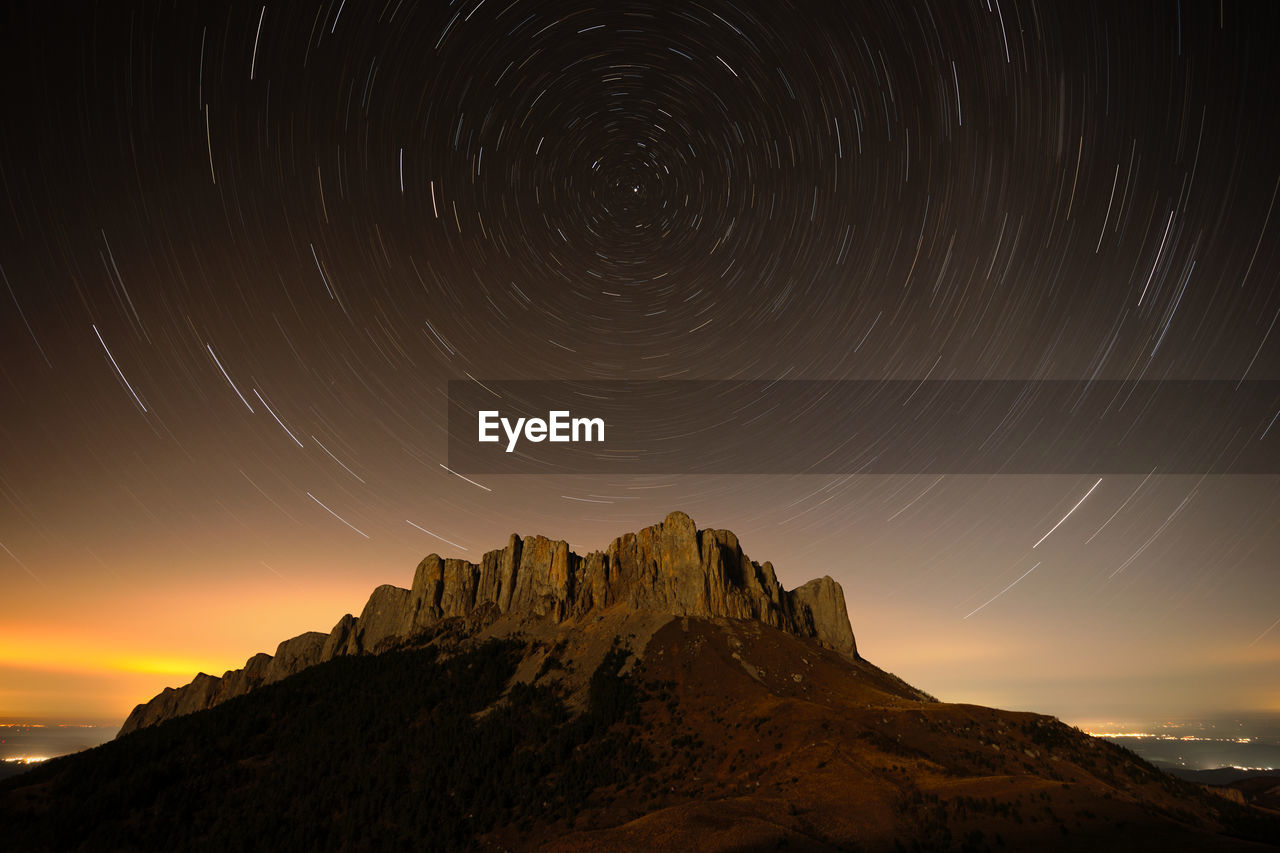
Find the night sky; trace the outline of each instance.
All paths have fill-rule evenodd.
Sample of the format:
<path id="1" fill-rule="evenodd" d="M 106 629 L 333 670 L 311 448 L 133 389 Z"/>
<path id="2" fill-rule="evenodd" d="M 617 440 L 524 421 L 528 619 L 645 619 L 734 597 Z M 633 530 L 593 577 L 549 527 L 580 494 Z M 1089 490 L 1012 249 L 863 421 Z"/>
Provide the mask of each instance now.
<path id="1" fill-rule="evenodd" d="M 327 630 L 381 582 L 404 585 L 427 552 L 475 559 L 514 532 L 565 538 L 582 553 L 681 508 L 703 526 L 736 530 L 751 557 L 772 560 L 787 587 L 827 573 L 843 583 L 861 653 L 943 699 L 1039 710 L 1075 722 L 1280 709 L 1280 479 L 1273 476 L 501 476 L 462 478 L 445 469 L 448 379 L 1280 379 L 1280 125 L 1279 4 L 1164 2 L 608 2 L 489 0 L 234 4 L 174 2 L 4 4 L 0 161 L 0 719 L 122 717 L 137 702 L 202 670 L 219 673 L 303 630 Z"/>

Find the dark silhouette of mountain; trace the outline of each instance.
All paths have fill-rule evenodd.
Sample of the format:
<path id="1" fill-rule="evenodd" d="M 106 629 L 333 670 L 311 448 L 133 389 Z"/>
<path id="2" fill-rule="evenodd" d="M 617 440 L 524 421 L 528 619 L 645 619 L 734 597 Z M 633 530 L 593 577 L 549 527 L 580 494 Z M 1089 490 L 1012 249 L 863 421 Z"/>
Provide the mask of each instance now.
<path id="1" fill-rule="evenodd" d="M 513 575 L 455 563 L 463 583 L 446 583 L 436 557 L 423 561 L 411 590 L 376 594 L 358 620 L 348 620 L 343 650 L 198 710 L 142 721 L 133 732 L 95 749 L 56 760 L 0 785 L 0 846 L 20 850 L 463 850 L 1259 850 L 1280 838 L 1280 815 L 1164 774 L 1124 749 L 1041 715 L 940 702 L 858 657 L 833 620 L 837 602 L 783 592 L 769 569 L 743 558 L 731 533 L 695 530 L 685 516 L 676 516 L 580 561 L 549 540 L 514 540 L 504 551 Z"/>
<path id="2" fill-rule="evenodd" d="M 1280 813 L 1280 777 L 1272 771 L 1268 774 L 1253 775 L 1231 782 L 1228 786 L 1241 792 L 1246 802 Z"/>
<path id="3" fill-rule="evenodd" d="M 1275 811 L 1280 812 L 1280 777 L 1275 770 L 1247 770 L 1231 767 L 1226 767 L 1207 770 L 1195 770 L 1165 765 L 1157 762 L 1155 766 L 1176 777 L 1205 786 L 1220 795 Z M 1231 794 L 1232 790 L 1238 792 L 1238 796 Z"/>
<path id="4" fill-rule="evenodd" d="M 11 763 L 7 762 L 0 762 L 0 781 L 7 779 L 25 772 L 30 769 L 34 765 L 15 763 Z"/>

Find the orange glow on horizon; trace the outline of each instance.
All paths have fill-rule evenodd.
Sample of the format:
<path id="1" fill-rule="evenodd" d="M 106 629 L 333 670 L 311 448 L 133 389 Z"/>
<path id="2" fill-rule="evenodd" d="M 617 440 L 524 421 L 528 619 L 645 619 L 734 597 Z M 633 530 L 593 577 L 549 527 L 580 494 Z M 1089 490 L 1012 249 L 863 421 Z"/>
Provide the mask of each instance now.
<path id="1" fill-rule="evenodd" d="M 307 630 L 328 631 L 348 608 L 348 596 L 325 585 L 319 585 L 284 599 L 277 589 L 227 591 L 212 596 L 207 590 L 195 610 L 191 596 L 174 589 L 168 596 L 155 591 L 108 611 L 84 601 L 69 601 L 59 622 L 5 621 L 0 628 L 0 713 L 24 719 L 86 717 L 122 720 L 135 705 L 149 700 L 166 687 L 180 687 L 202 672 L 216 676 L 243 666 L 247 659 L 258 652 L 274 653 L 279 642 Z"/>
<path id="2" fill-rule="evenodd" d="M 21 638 L 0 630 L 0 666 L 23 670 L 98 674 L 121 673 L 137 673 L 193 676 L 200 671 L 220 675 L 227 667 L 220 669 L 212 656 L 188 657 L 141 652 L 135 647 L 103 643 L 100 639 L 68 637 L 60 633 L 34 637 L 25 632 Z"/>

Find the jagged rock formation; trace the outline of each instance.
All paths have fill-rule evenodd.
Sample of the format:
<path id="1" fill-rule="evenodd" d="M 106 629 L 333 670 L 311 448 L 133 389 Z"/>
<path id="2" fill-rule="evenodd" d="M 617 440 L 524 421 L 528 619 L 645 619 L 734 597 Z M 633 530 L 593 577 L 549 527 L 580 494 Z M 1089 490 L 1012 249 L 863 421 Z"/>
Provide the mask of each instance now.
<path id="1" fill-rule="evenodd" d="M 812 580 L 789 593 L 780 586 L 770 562 L 759 564 L 746 557 L 732 531 L 698 530 L 689 515 L 675 511 L 659 524 L 616 538 L 605 550 L 577 556 L 564 541 L 511 535 L 505 548 L 486 553 L 479 564 L 431 555 L 419 563 L 409 590 L 386 584 L 375 589 L 358 618 L 345 614 L 328 635 L 312 631 L 280 643 L 274 656 L 258 653 L 241 669 L 227 672 L 220 678 L 202 673 L 182 689 L 167 688 L 149 702 L 136 707 L 123 724 L 120 735 L 217 704 L 336 656 L 375 653 L 419 635 L 445 620 L 460 619 L 481 625 L 502 616 L 551 619 L 564 624 L 615 606 L 672 615 L 756 620 L 789 633 L 818 639 L 851 660 L 858 656 L 841 586 L 829 577 Z"/>

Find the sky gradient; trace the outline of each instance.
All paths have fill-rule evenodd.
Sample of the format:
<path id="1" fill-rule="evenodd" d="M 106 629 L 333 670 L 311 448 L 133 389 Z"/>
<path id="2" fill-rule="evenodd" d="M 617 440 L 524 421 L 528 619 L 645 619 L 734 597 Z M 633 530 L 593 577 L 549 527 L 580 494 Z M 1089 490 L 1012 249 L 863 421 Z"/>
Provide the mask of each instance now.
<path id="1" fill-rule="evenodd" d="M 942 699 L 1036 710 L 1080 722 L 1280 709 L 1280 480 L 1273 476 L 495 476 L 467 481 L 445 470 L 448 379 L 1280 379 L 1276 24 L 1280 6 L 1230 3 L 594 3 L 523 0 L 413 4 L 392 2 L 305 5 L 141 2 L 54 9 L 35 3 L 6 6 L 0 173 L 0 718 L 122 718 L 132 706 L 202 670 L 218 674 L 304 630 L 327 630 L 382 582 L 405 586 L 427 552 L 477 559 L 514 532 L 564 538 L 581 554 L 680 508 L 704 527 L 728 528 L 789 587 L 827 573 L 843 584 L 861 653 Z"/>

